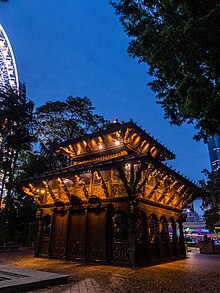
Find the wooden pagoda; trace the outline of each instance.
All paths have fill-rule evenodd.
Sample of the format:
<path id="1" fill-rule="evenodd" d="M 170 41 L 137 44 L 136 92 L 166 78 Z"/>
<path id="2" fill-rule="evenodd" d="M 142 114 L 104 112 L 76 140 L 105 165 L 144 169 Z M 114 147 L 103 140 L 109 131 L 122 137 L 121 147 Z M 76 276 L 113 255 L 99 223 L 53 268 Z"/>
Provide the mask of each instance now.
<path id="1" fill-rule="evenodd" d="M 39 206 L 37 214 L 39 222 L 36 251 L 36 256 L 73 260 L 96 261 L 117 265 L 136 266 L 146 266 L 164 261 L 177 260 L 186 256 L 182 223 L 184 219 L 182 212 L 184 207 L 205 192 L 187 179 L 164 164 L 163 161 L 174 159 L 175 155 L 139 127 L 132 120 L 127 123 L 112 123 L 104 130 L 56 145 L 54 151 L 69 157 L 72 164 L 68 167 L 43 173 L 39 176 L 30 177 L 15 183 L 22 185 L 25 193 L 33 198 Z"/>

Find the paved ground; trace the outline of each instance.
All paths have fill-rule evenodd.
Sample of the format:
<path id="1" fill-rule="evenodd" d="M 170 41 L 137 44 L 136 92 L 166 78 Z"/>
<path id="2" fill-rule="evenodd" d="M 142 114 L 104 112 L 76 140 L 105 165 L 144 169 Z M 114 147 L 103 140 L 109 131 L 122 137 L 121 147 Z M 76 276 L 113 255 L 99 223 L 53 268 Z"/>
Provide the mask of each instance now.
<path id="1" fill-rule="evenodd" d="M 36 258 L 29 252 L 22 252 L 22 255 L 18 255 L 18 253 L 0 254 L 0 264 L 16 266 L 20 268 L 27 268 L 45 271 L 70 275 L 69 283 L 65 285 L 38 290 L 31 292 L 44 293 L 109 293 L 130 293 L 134 292 L 143 293 L 164 293 L 168 292 L 177 293 L 182 293 L 197 292 L 201 293 L 205 292 L 220 293 L 220 255 L 203 255 L 195 250 L 187 254 L 187 259 L 178 261 L 145 268 L 135 269 L 111 266 L 87 264 L 82 264 L 75 262 L 69 262 Z"/>
<path id="2" fill-rule="evenodd" d="M 33 290 L 37 288 L 43 288 L 47 286 L 54 286 L 62 284 L 67 283 L 68 277 L 67 275 L 51 273 L 34 270 L 27 269 L 4 265 L 0 265 L 0 293 L 15 293 L 24 291 Z"/>

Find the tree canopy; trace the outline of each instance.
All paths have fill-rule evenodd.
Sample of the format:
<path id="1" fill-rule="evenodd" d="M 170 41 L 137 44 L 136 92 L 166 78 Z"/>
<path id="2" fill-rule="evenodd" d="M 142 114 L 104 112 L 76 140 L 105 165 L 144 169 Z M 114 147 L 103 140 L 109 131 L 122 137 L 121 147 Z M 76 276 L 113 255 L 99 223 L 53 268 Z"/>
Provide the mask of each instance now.
<path id="1" fill-rule="evenodd" d="M 92 103 L 88 97 L 74 97 L 70 96 L 64 101 L 46 102 L 45 104 L 37 108 L 35 114 L 35 123 L 36 133 L 40 141 L 44 142 L 44 144 L 49 144 L 52 142 L 58 142 L 70 140 L 74 138 L 78 137 L 90 132 L 96 131 L 103 128 L 106 122 L 103 117 L 93 113 L 94 109 Z"/>
<path id="2" fill-rule="evenodd" d="M 35 227 L 34 220 L 35 206 L 33 204 L 31 199 L 24 198 L 22 194 L 9 189 L 5 189 L 6 182 L 14 180 L 20 167 L 19 160 L 19 156 L 23 153 L 31 150 L 31 143 L 35 140 L 32 134 L 32 114 L 34 105 L 32 101 L 27 101 L 26 96 L 26 90 L 24 85 L 20 85 L 19 93 L 14 92 L 11 88 L 4 89 L 0 91 L 0 204 L 2 204 L 2 198 L 4 197 L 5 206 L 0 205 L 0 243 L 3 243 L 8 240 L 25 241 L 31 238 L 31 236 L 28 232 L 30 229 L 30 223 L 33 223 L 33 230 Z"/>
<path id="3" fill-rule="evenodd" d="M 149 83 L 165 112 L 165 118 L 170 119 L 171 124 L 181 125 L 183 122 L 194 123 L 199 133 L 194 137 L 198 140 L 202 138 L 206 140 L 209 135 L 220 134 L 220 23 L 220 1 L 213 1 L 199 0 L 189 1 L 183 0 L 179 1 L 173 0 L 115 0 L 110 2 L 115 7 L 117 15 L 118 14 L 127 34 L 131 38 L 128 49 L 128 53 L 133 57 L 137 57 L 140 62 L 146 62 L 149 66 L 149 74 L 153 76 L 154 80 Z"/>
<path id="4" fill-rule="evenodd" d="M 207 194 L 205 198 L 203 198 L 203 202 L 202 207 L 204 211 L 204 217 L 206 221 L 206 225 L 207 227 L 210 231 L 214 231 L 216 226 L 220 226 L 220 170 L 217 170 L 213 172 L 208 172 L 206 169 L 205 171 L 208 181 L 204 184 L 203 182 L 203 188 L 207 190 Z"/>
<path id="5" fill-rule="evenodd" d="M 15 173 L 15 169 L 17 164 L 17 160 L 20 152 L 24 150 L 31 150 L 31 142 L 35 141 L 31 133 L 32 114 L 34 105 L 32 101 L 26 101 L 26 90 L 24 85 L 20 86 L 20 90 L 19 94 L 14 92 L 11 88 L 0 91 L 0 178 L 1 182 L 0 199 L 0 203 L 2 198 L 4 188 L 6 180 L 12 180 Z"/>

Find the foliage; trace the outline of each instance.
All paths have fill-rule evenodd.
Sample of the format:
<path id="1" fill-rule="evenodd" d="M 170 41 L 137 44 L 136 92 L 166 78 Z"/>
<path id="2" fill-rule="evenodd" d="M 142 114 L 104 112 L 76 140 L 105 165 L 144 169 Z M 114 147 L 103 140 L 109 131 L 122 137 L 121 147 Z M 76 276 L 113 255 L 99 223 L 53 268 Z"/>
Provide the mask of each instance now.
<path id="1" fill-rule="evenodd" d="M 199 139 L 203 138 L 206 140 L 209 135 L 220 134 L 220 23 L 219 19 L 220 15 L 220 2 L 211 0 L 180 1 L 168 0 L 112 0 L 111 3 L 115 8 L 120 20 L 124 27 L 126 32 L 131 39 L 128 49 L 129 54 L 133 57 L 137 57 L 140 62 L 146 62 L 149 66 L 149 72 L 155 79 L 149 83 L 152 90 L 157 94 L 158 102 L 163 108 L 165 112 L 165 117 L 170 119 L 171 124 L 181 125 L 183 122 L 194 123 L 199 132 L 194 138 Z"/>
<path id="2" fill-rule="evenodd" d="M 215 226 L 220 224 L 220 170 L 209 172 L 206 170 L 205 172 L 207 176 L 208 179 L 206 184 L 204 185 L 203 183 L 203 187 L 205 187 L 207 194 L 205 198 L 203 198 L 203 202 L 202 207 L 204 211 L 204 217 L 206 221 L 206 225 L 209 230 L 210 228 L 210 231 L 214 231 Z"/>
<path id="3" fill-rule="evenodd" d="M 26 235 L 22 242 L 27 240 L 28 235 L 26 225 L 29 225 L 34 219 L 27 219 L 34 216 L 33 211 L 35 208 L 33 204 L 30 204 L 31 201 L 25 198 L 20 192 L 16 192 L 9 189 L 5 190 L 5 185 L 7 181 L 12 181 L 15 179 L 19 165 L 18 159 L 21 153 L 31 149 L 31 143 L 36 139 L 31 135 L 32 127 L 32 114 L 34 105 L 32 101 L 27 101 L 26 96 L 26 90 L 24 85 L 21 85 L 19 93 L 16 92 L 9 88 L 0 91 L 0 140 L 1 144 L 0 151 L 0 160 L 1 184 L 0 203 L 4 194 L 5 208 L 0 211 L 0 222 L 1 226 L 0 233 L 0 241 L 2 242 L 10 240 L 14 240 L 21 241 L 21 234 Z"/>
<path id="4" fill-rule="evenodd" d="M 19 94 L 15 92 L 11 89 L 1 90 L 0 93 L 0 140 L 1 144 L 0 149 L 0 161 L 1 179 L 2 183 L 0 200 L 0 202 L 3 194 L 3 190 L 5 186 L 5 182 L 8 180 L 12 181 L 14 175 L 18 157 L 20 152 L 24 150 L 31 150 L 31 144 L 34 140 L 34 138 L 31 134 L 31 130 L 32 114 L 34 105 L 33 102 L 26 100 L 26 92 L 24 84 L 20 88 L 20 92 Z"/>
<path id="5" fill-rule="evenodd" d="M 32 198 L 29 198 L 21 192 L 14 191 L 10 193 L 10 197 L 6 197 L 6 204 L 5 209 L 0 211 L 0 219 L 1 223 L 0 236 L 0 244 L 11 242 L 17 243 L 25 245 L 30 245 L 30 243 L 35 241 L 36 237 L 36 205 Z"/>
<path id="6" fill-rule="evenodd" d="M 32 123 L 32 118 L 33 102 L 26 103 L 25 92 L 23 98 L 12 92 L 6 92 L 4 98 L 0 98 L 1 130 L 1 138 L 4 143 L 3 152 L 9 149 L 8 156 L 16 150 L 16 167 L 11 168 L 10 175 L 8 177 L 8 169 L 5 169 L 9 181 L 18 180 L 64 166 L 68 164 L 67 159 L 59 154 L 54 154 L 50 147 L 51 143 L 55 141 L 57 142 L 74 138 L 83 134 L 100 129 L 105 126 L 106 122 L 103 117 L 92 113 L 94 109 L 91 102 L 87 97 L 81 98 L 68 97 L 66 101 L 48 102 L 44 105 L 37 108 Z M 0 230 L 0 242 L 14 241 L 25 244 L 33 240 L 36 235 L 36 205 L 31 198 L 26 197 L 21 189 L 17 188 L 16 190 L 8 190 L 5 204 L 5 209 L 0 212 L 1 229 Z M 30 143 L 33 139 L 30 135 L 30 125 L 35 130 L 35 134 L 40 142 L 39 147 L 39 152 L 31 150 Z M 8 160 L 4 159 L 3 163 Z"/>
<path id="7" fill-rule="evenodd" d="M 104 127 L 106 122 L 103 117 L 93 113 L 94 108 L 91 101 L 86 97 L 82 98 L 69 96 L 65 101 L 48 102 L 44 105 L 37 108 L 35 114 L 35 121 L 36 133 L 39 138 L 42 142 L 47 145 L 53 142 L 58 142 L 70 140 L 77 137 L 84 135 L 86 133 L 96 131 Z"/>

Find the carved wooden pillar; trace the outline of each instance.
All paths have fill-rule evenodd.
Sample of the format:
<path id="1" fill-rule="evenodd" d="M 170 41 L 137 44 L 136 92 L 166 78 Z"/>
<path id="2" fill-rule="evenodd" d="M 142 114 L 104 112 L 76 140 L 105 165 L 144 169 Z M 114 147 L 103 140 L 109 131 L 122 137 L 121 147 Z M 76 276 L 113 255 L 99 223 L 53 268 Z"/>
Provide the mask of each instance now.
<path id="1" fill-rule="evenodd" d="M 158 257 L 159 260 L 161 260 L 161 239 L 159 227 L 159 221 L 155 221 L 155 245 L 156 253 Z"/>
<path id="2" fill-rule="evenodd" d="M 89 196 L 93 195 L 92 194 L 93 180 L 93 172 L 91 172 L 90 182 L 89 187 Z"/>
<path id="3" fill-rule="evenodd" d="M 150 264 L 152 263 L 152 251 L 150 241 L 150 219 L 147 219 L 146 223 L 147 223 L 146 244 L 147 248 L 146 246 L 147 254 L 147 263 Z"/>
<path id="4" fill-rule="evenodd" d="M 112 197 L 112 185 L 113 171 L 111 170 L 109 171 L 109 175 L 108 188 L 109 196 Z"/>
<path id="5" fill-rule="evenodd" d="M 128 215 L 128 230 L 129 240 L 128 238 L 129 244 L 129 263 L 131 266 L 135 266 L 136 265 L 135 256 L 135 251 L 136 247 L 135 242 L 136 244 L 135 237 L 135 217 L 134 213 L 129 212 Z"/>
<path id="6" fill-rule="evenodd" d="M 168 222 L 164 222 L 163 225 L 165 237 L 165 246 L 167 254 L 167 256 L 170 260 L 171 256 L 171 247 L 170 243 L 169 234 L 168 228 L 169 224 Z"/>
<path id="7" fill-rule="evenodd" d="M 38 222 L 38 229 L 36 243 L 35 256 L 36 256 L 40 253 L 40 249 L 42 240 L 43 232 L 43 226 L 44 222 L 42 220 L 42 212 L 40 208 L 39 208 L 36 213 L 36 217 Z"/>
<path id="8" fill-rule="evenodd" d="M 172 224 L 172 229 L 173 233 L 172 237 L 173 245 L 173 249 L 172 254 L 177 257 L 179 257 L 178 246 L 178 240 L 176 228 L 176 222 L 173 221 Z"/>
<path id="9" fill-rule="evenodd" d="M 180 250 L 180 254 L 185 257 L 186 257 L 185 242 L 184 234 L 183 230 L 183 226 L 182 222 L 179 222 L 179 230 L 180 234 L 179 238 Z"/>

